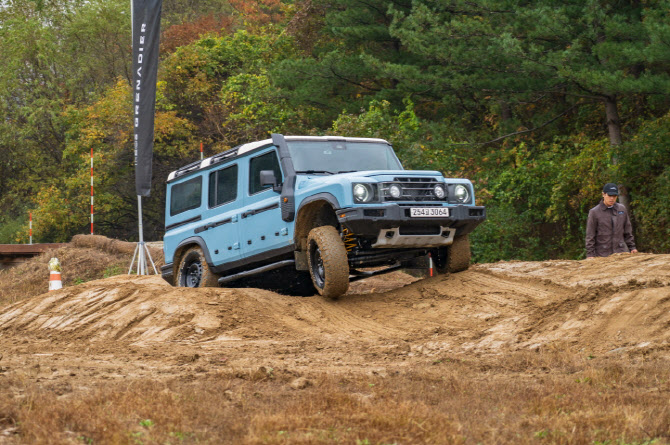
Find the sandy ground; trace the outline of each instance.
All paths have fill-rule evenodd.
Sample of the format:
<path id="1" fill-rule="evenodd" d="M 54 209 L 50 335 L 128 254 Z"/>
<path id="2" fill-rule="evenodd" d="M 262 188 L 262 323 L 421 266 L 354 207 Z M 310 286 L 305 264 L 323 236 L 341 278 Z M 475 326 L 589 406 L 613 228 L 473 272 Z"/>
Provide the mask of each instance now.
<path id="1" fill-rule="evenodd" d="M 290 297 L 256 289 L 187 289 L 171 287 L 160 278 L 123 275 L 91 282 L 32 297 L 0 309 L 0 374 L 28 379 L 65 394 L 101 380 L 132 378 L 191 378 L 225 369 L 258 370 L 273 368 L 302 375 L 316 372 L 381 374 L 399 371 L 442 354 L 502 354 L 508 351 L 543 348 L 566 348 L 588 354 L 670 354 L 670 255 L 636 254 L 584 261 L 506 262 L 473 266 L 467 272 L 418 280 L 399 272 L 354 283 L 349 293 L 335 302 L 318 297 Z"/>

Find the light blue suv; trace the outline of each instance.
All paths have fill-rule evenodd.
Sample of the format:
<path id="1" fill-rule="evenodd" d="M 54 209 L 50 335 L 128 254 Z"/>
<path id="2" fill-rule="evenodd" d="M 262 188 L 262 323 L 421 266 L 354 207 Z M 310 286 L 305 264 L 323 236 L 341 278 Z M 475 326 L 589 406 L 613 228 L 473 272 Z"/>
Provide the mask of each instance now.
<path id="1" fill-rule="evenodd" d="M 351 281 L 412 266 L 430 256 L 437 271 L 444 273 L 466 270 L 470 261 L 469 233 L 485 219 L 485 207 L 475 205 L 473 184 L 467 179 L 446 179 L 438 171 L 408 171 L 404 169 L 387 141 L 380 139 L 339 137 L 291 136 L 273 134 L 271 139 L 249 143 L 180 168 L 169 175 L 167 183 L 166 223 L 164 241 L 165 265 L 162 269 L 162 277 L 172 284 L 184 287 L 235 285 L 246 281 L 265 288 L 301 295 L 321 294 L 334 299 L 345 293 Z"/>

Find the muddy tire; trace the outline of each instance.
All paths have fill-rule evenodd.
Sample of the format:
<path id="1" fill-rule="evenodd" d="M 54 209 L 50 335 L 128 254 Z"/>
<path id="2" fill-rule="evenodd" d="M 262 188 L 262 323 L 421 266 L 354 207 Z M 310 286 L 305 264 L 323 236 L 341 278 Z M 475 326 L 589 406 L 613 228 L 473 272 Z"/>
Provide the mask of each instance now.
<path id="1" fill-rule="evenodd" d="M 470 264 L 471 255 L 469 239 L 468 235 L 464 235 L 455 238 L 451 246 L 447 248 L 446 262 L 445 266 L 446 272 L 453 273 L 464 271 L 468 269 Z"/>
<path id="2" fill-rule="evenodd" d="M 218 280 L 219 276 L 211 271 L 201 248 L 199 247 L 192 247 L 182 256 L 177 273 L 177 278 L 176 283 L 178 287 L 190 287 L 194 288 L 211 287 L 218 287 Z"/>
<path id="3" fill-rule="evenodd" d="M 307 242 L 307 254 L 310 273 L 315 289 L 323 296 L 329 298 L 337 298 L 347 292 L 349 285 L 349 270 L 346 250 L 338 230 L 331 226 L 321 226 L 313 229 L 309 232 Z"/>

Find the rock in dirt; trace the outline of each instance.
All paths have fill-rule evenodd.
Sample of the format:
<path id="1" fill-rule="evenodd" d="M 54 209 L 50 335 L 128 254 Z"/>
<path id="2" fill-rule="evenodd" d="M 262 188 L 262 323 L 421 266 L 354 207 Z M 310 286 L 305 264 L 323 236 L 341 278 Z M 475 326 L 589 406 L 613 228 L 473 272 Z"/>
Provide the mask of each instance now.
<path id="1" fill-rule="evenodd" d="M 304 377 L 300 377 L 295 379 L 290 383 L 290 387 L 295 390 L 301 390 L 306 388 L 310 386 L 312 386 L 312 382 L 306 378 Z"/>

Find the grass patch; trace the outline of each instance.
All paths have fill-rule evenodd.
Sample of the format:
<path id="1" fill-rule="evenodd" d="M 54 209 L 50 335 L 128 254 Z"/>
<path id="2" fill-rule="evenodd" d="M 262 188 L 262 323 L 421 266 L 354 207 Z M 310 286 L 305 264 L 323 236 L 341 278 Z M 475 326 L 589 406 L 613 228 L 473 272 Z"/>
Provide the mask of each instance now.
<path id="1" fill-rule="evenodd" d="M 229 371 L 156 380 L 108 383 L 100 381 L 95 387 L 61 396 L 39 385 L 0 377 L 0 427 L 18 427 L 17 437 L 23 443 L 62 443 L 79 438 L 81 443 L 202 444 L 315 444 L 503 443 L 526 444 L 667 444 L 670 439 L 670 362 L 665 359 L 588 359 L 569 354 L 517 353 L 504 357 L 488 358 L 445 359 L 438 365 L 423 365 L 409 372 L 389 370 L 386 376 L 316 374 L 308 377 L 312 384 L 300 390 L 291 386 L 295 373 L 279 370 L 259 380 L 254 372 Z M 575 381 L 588 376 L 589 385 Z"/>

